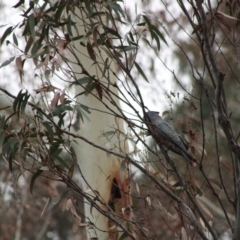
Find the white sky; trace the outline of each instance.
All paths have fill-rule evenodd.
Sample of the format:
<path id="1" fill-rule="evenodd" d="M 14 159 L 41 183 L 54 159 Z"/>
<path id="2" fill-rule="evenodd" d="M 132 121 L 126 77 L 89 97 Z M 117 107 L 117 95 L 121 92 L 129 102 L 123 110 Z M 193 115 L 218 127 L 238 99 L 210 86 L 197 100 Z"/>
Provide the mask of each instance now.
<path id="1" fill-rule="evenodd" d="M 145 73 L 151 82 L 150 84 L 144 81 L 145 80 L 139 81 L 139 86 L 145 102 L 145 104 L 149 109 L 154 110 L 160 111 L 160 112 L 169 108 L 169 103 L 167 98 L 166 93 L 178 91 L 177 87 L 172 80 L 172 75 L 163 65 L 159 59 L 155 57 L 155 65 L 159 67 L 159 74 L 157 74 L 157 79 L 153 79 L 147 70 Z M 8 27 L 21 21 L 21 17 L 16 9 L 11 7 L 13 5 L 17 3 L 17 1 L 12 1 L 2 0 L 3 3 L 8 6 L 1 12 L 0 25 L 5 24 L 9 25 L 0 29 L 0 35 L 2 35 L 3 31 Z M 18 85 L 20 84 L 20 80 L 18 76 L 13 62 L 5 68 L 0 69 L 0 79 L 7 79 L 7 87 L 11 86 L 11 90 L 16 94 L 20 88 L 28 88 L 28 84 Z M 171 55 L 171 51 L 173 44 L 170 38 L 166 37 L 169 45 L 169 47 L 163 43 L 161 44 L 162 48 L 159 53 L 159 57 L 168 67 L 176 72 L 178 67 L 176 64 L 177 62 L 172 59 Z M 0 59 L 0 63 L 4 62 L 10 57 L 19 54 L 10 44 L 7 48 L 5 43 L 1 50 Z M 137 57 L 137 60 L 143 67 L 145 63 L 147 68 L 150 63 L 146 57 L 146 50 L 149 54 L 149 50 L 145 47 L 140 50 Z M 133 17 L 137 8 L 137 14 L 142 13 L 141 4 L 137 1 L 125 1 L 128 8 L 130 4 Z M 160 1 L 152 1 L 148 8 L 153 9 L 164 7 L 163 6 Z M 34 79 L 34 72 L 29 66 L 29 70 L 25 71 L 25 79 Z M 12 41 L 11 36 L 8 40 Z M 146 13 L 148 9 L 144 9 Z M 30 88 L 30 93 L 33 93 Z M 39 87 L 35 85 L 34 88 Z M 19 37 L 21 34 L 19 31 Z M 22 43 L 19 41 L 20 45 Z M 1 84 L 3 83 L 1 80 Z"/>

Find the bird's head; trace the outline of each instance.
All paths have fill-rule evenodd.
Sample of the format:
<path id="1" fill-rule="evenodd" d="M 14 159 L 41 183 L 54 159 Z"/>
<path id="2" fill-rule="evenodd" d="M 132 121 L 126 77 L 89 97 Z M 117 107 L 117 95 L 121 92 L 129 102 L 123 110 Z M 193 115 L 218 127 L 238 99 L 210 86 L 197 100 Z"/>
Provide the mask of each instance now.
<path id="1" fill-rule="evenodd" d="M 151 122 L 155 119 L 160 117 L 159 114 L 159 112 L 154 111 L 151 111 L 147 112 L 147 115 L 149 119 Z"/>

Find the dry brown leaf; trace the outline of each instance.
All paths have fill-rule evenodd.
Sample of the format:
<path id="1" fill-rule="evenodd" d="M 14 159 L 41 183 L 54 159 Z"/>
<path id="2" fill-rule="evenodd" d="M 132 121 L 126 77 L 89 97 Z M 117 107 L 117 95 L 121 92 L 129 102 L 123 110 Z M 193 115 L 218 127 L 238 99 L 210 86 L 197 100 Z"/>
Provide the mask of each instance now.
<path id="1" fill-rule="evenodd" d="M 203 148 L 202 144 L 201 144 L 193 141 L 189 143 L 189 148 L 193 148 L 194 149 L 190 149 L 193 154 L 194 154 L 194 152 L 196 149 L 198 153 L 199 152 L 201 155 L 202 151 L 203 151 L 204 155 L 207 156 L 207 154 L 206 149 L 203 150 Z"/>
<path id="2" fill-rule="evenodd" d="M 63 53 L 64 50 L 69 42 L 65 39 L 55 38 L 54 41 L 55 45 L 56 43 L 57 48 L 59 51 L 59 53 Z"/>
<path id="3" fill-rule="evenodd" d="M 81 219 L 81 218 L 78 214 L 75 207 L 73 202 L 72 201 L 71 209 L 70 209 L 73 215 L 78 218 Z"/>
<path id="4" fill-rule="evenodd" d="M 229 163 L 228 163 L 221 158 L 223 157 L 220 157 L 220 162 L 225 168 L 226 169 L 232 174 L 233 174 L 232 168 Z"/>
<path id="5" fill-rule="evenodd" d="M 98 84 L 96 85 L 96 89 L 98 93 L 100 99 L 102 100 L 103 91 L 101 86 L 102 85 Z"/>
<path id="6" fill-rule="evenodd" d="M 68 172 L 68 176 L 71 180 L 72 179 L 74 171 L 74 162 L 70 167 Z"/>
<path id="7" fill-rule="evenodd" d="M 64 104 L 66 99 L 65 96 L 65 90 L 63 90 L 60 95 L 60 103 L 63 104 Z"/>
<path id="8" fill-rule="evenodd" d="M 208 180 L 216 185 L 221 189 L 222 189 L 222 184 L 221 186 L 220 181 L 219 183 L 216 179 L 208 178 Z"/>
<path id="9" fill-rule="evenodd" d="M 87 50 L 90 57 L 93 61 L 96 61 L 96 58 L 95 53 L 90 42 L 88 42 L 87 45 Z"/>
<path id="10" fill-rule="evenodd" d="M 202 30 L 202 25 L 200 23 L 198 26 L 197 24 L 191 34 L 193 34 L 201 30 Z"/>
<path id="11" fill-rule="evenodd" d="M 57 106 L 58 101 L 60 97 L 60 93 L 58 91 L 56 94 L 55 92 L 53 99 L 51 100 L 50 109 L 52 109 Z"/>
<path id="12" fill-rule="evenodd" d="M 214 218 L 213 215 L 207 207 L 206 205 L 201 202 L 200 197 L 198 198 L 196 198 L 196 200 L 203 211 L 208 215 L 210 219 L 213 219 Z"/>
<path id="13" fill-rule="evenodd" d="M 51 61 L 52 65 L 52 69 L 51 67 L 53 74 L 56 68 L 57 71 L 61 70 L 60 69 L 61 63 L 60 59 L 55 57 L 55 59 L 54 57 Z"/>
<path id="14" fill-rule="evenodd" d="M 71 198 L 69 198 L 66 203 L 66 210 L 70 210 L 72 207 L 73 203 Z"/>
<path id="15" fill-rule="evenodd" d="M 234 25 L 236 21 L 240 21 L 236 18 L 231 16 L 219 11 L 217 11 L 214 15 L 216 21 L 220 23 L 226 27 L 231 31 L 232 26 Z"/>
<path id="16" fill-rule="evenodd" d="M 49 205 L 50 199 L 51 198 L 48 198 L 44 207 L 41 214 L 41 219 L 44 214 L 46 210 L 48 205 Z"/>
<path id="17" fill-rule="evenodd" d="M 136 189 L 138 194 L 140 195 L 140 189 L 138 184 L 136 182 Z"/>
<path id="18" fill-rule="evenodd" d="M 150 196 L 147 196 L 146 199 L 147 202 L 149 207 L 153 206 L 151 204 L 151 200 Z"/>
<path id="19" fill-rule="evenodd" d="M 46 70 L 49 60 L 50 56 L 51 55 L 47 54 L 44 60 L 45 61 L 39 62 L 41 63 L 37 65 L 35 69 L 40 69 L 38 68 L 44 67 Z"/>
<path id="20" fill-rule="evenodd" d="M 73 224 L 72 229 L 75 234 L 78 229 L 81 223 L 81 218 L 75 217 L 73 221 Z"/>
<path id="21" fill-rule="evenodd" d="M 196 111 L 197 109 L 197 108 L 192 100 L 191 102 L 190 100 L 190 110 L 192 111 Z"/>
<path id="22" fill-rule="evenodd" d="M 91 203 L 90 212 L 91 216 L 93 216 L 92 209 L 93 211 L 93 205 Z"/>
<path id="23" fill-rule="evenodd" d="M 22 82 L 23 70 L 23 66 L 21 56 L 17 57 L 15 61 L 17 70 L 19 74 L 21 82 Z"/>
<path id="24" fill-rule="evenodd" d="M 41 92 L 50 92 L 56 90 L 54 89 L 59 89 L 51 85 L 46 85 L 41 88 L 37 89 L 33 89 L 36 93 L 37 94 Z"/>
<path id="25" fill-rule="evenodd" d="M 199 220 L 200 224 L 205 231 L 207 230 L 205 224 L 202 219 L 203 218 L 199 218 Z"/>
<path id="26" fill-rule="evenodd" d="M 137 34 L 140 35 L 141 35 L 145 32 L 149 30 L 147 26 L 145 25 L 146 26 L 141 26 L 137 28 Z"/>
<path id="27" fill-rule="evenodd" d="M 60 203 L 60 209 L 63 211 L 67 210 L 66 209 L 66 205 L 68 198 L 63 198 Z"/>

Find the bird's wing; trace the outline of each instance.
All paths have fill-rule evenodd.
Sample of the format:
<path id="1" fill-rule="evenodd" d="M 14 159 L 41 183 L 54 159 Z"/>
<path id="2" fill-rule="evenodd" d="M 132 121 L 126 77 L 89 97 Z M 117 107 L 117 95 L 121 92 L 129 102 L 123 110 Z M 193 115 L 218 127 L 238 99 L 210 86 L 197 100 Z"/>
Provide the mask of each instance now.
<path id="1" fill-rule="evenodd" d="M 158 130 L 160 135 L 166 139 L 168 141 L 176 147 L 171 149 L 178 154 L 181 152 L 181 153 L 188 162 L 197 161 L 188 153 L 187 148 L 187 146 L 186 146 L 181 138 L 172 127 L 172 126 L 167 123 L 167 122 L 164 121 L 158 124 L 157 123 Z"/>
<path id="2" fill-rule="evenodd" d="M 185 150 L 186 147 L 184 145 L 176 132 L 172 127 L 171 125 L 164 121 L 160 122 L 162 123 L 157 124 L 158 129 L 160 134 L 164 137 L 169 141 L 176 145 L 183 150 Z"/>

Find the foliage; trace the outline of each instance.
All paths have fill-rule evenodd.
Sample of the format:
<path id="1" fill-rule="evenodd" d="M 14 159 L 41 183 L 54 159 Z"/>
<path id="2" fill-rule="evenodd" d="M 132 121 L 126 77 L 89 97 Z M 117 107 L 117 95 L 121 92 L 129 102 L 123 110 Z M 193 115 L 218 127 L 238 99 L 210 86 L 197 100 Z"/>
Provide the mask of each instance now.
<path id="1" fill-rule="evenodd" d="M 21 82 L 24 82 L 25 63 L 34 64 L 35 74 L 42 81 L 42 86 L 34 90 L 36 94 L 30 94 L 30 89 L 26 90 L 21 89 L 15 97 L 5 88 L 1 86 L 0 91 L 13 102 L 9 105 L 1 105 L 0 130 L 1 164 L 7 175 L 9 169 L 18 180 L 21 175 L 29 181 L 29 190 L 23 191 L 34 195 L 34 191 L 45 184 L 49 187 L 47 205 L 43 209 L 41 215 L 53 219 L 52 214 L 60 214 L 57 209 L 71 211 L 73 232 L 79 231 L 79 226 L 91 228 L 92 224 L 82 218 L 83 212 L 79 206 L 83 197 L 95 208 L 110 219 L 114 227 L 124 234 L 119 238 L 142 239 L 219 239 L 225 235 L 232 236 L 234 240 L 240 238 L 239 165 L 240 157 L 237 107 L 239 78 L 238 73 L 238 49 L 239 5 L 238 1 L 227 1 L 225 6 L 221 1 L 215 6 L 209 1 L 178 1 L 174 5 L 162 3 L 164 11 L 135 14 L 133 19 L 128 14 L 121 1 L 42 1 L 30 1 L 28 6 L 21 0 L 14 7 L 23 10 L 22 21 L 14 26 L 7 26 L 1 38 L 1 45 L 13 46 L 18 53 L 1 64 L 1 68 L 6 68 L 15 62 Z M 169 91 L 168 97 L 172 110 L 161 114 L 179 120 L 178 128 L 180 133 L 184 133 L 189 153 L 197 160 L 193 166 L 184 162 L 183 158 L 165 150 L 155 137 L 156 143 L 149 144 L 146 135 L 154 135 L 146 116 L 147 109 L 140 84 L 152 85 L 154 81 L 146 69 L 144 60 L 138 57 L 144 52 L 154 53 L 158 59 L 163 47 L 171 46 L 175 55 L 179 59 L 180 71 L 176 71 L 164 64 L 181 90 L 182 98 L 174 91 Z M 115 200 L 110 204 L 102 201 L 98 193 L 92 198 L 84 191 L 74 175 L 84 177 L 72 143 L 82 141 L 122 160 L 120 172 L 122 180 L 128 164 L 137 169 L 135 178 L 131 176 L 133 205 L 125 209 L 119 209 Z M 109 111 L 103 113 L 123 119 L 128 124 L 128 131 L 124 132 L 119 128 L 114 128 L 107 132 L 99 133 L 99 138 L 106 139 L 107 144 L 103 146 L 82 136 L 77 131 L 96 109 L 77 100 L 80 95 L 91 95 Z M 99 75 L 92 75 L 78 54 L 80 45 L 86 52 L 87 57 L 92 63 L 92 67 L 97 69 Z M 17 222 L 12 231 L 20 239 L 21 233 L 25 238 L 38 237 L 24 235 L 26 230 L 21 230 Z M 132 153 L 124 152 L 120 146 L 121 141 L 128 141 L 132 143 Z M 42 237 L 54 231 L 54 224 L 48 224 L 43 229 Z M 19 44 L 21 40 L 15 33 L 16 29 L 21 29 L 25 44 L 23 48 Z M 166 19 L 171 7 L 176 7 L 179 13 L 177 17 L 170 13 L 171 21 Z M 24 219 L 23 207 L 26 202 L 22 201 L 22 205 L 17 210 L 19 219 Z M 84 33 L 80 35 L 76 19 L 83 21 Z M 129 109 L 130 114 L 125 110 L 117 107 L 116 99 Z M 132 216 L 128 223 L 124 223 L 124 214 L 130 212 Z M 67 236 L 59 231 L 56 235 L 61 238 L 72 237 L 71 233 Z M 187 86 L 184 81 L 184 75 L 192 76 Z M 160 15 L 165 21 L 166 27 L 158 21 Z M 157 67 L 153 62 L 151 71 L 153 76 Z M 55 87 L 56 79 L 61 82 L 63 87 Z M 56 209 L 48 204 L 50 200 L 57 204 Z M 111 67 L 112 63 L 117 65 L 118 73 Z M 111 81 L 111 76 L 116 76 L 118 83 Z M 78 65 L 79 72 L 74 71 L 74 65 Z M 182 36 L 174 36 L 175 32 L 181 32 Z M 107 17 L 107 23 L 103 21 L 103 15 Z M 99 207 L 99 203 L 104 206 L 107 211 Z M 237 99 L 232 99 L 233 90 Z M 79 86 L 83 90 L 74 92 Z M 138 75 L 144 81 L 136 80 Z M 114 136 L 118 139 L 117 143 L 113 141 Z M 119 90 L 116 95 L 113 89 Z M 61 190 L 56 189 L 59 183 Z M 173 36 L 170 42 L 168 36 Z M 4 225 L 1 231 L 6 231 Z"/>

